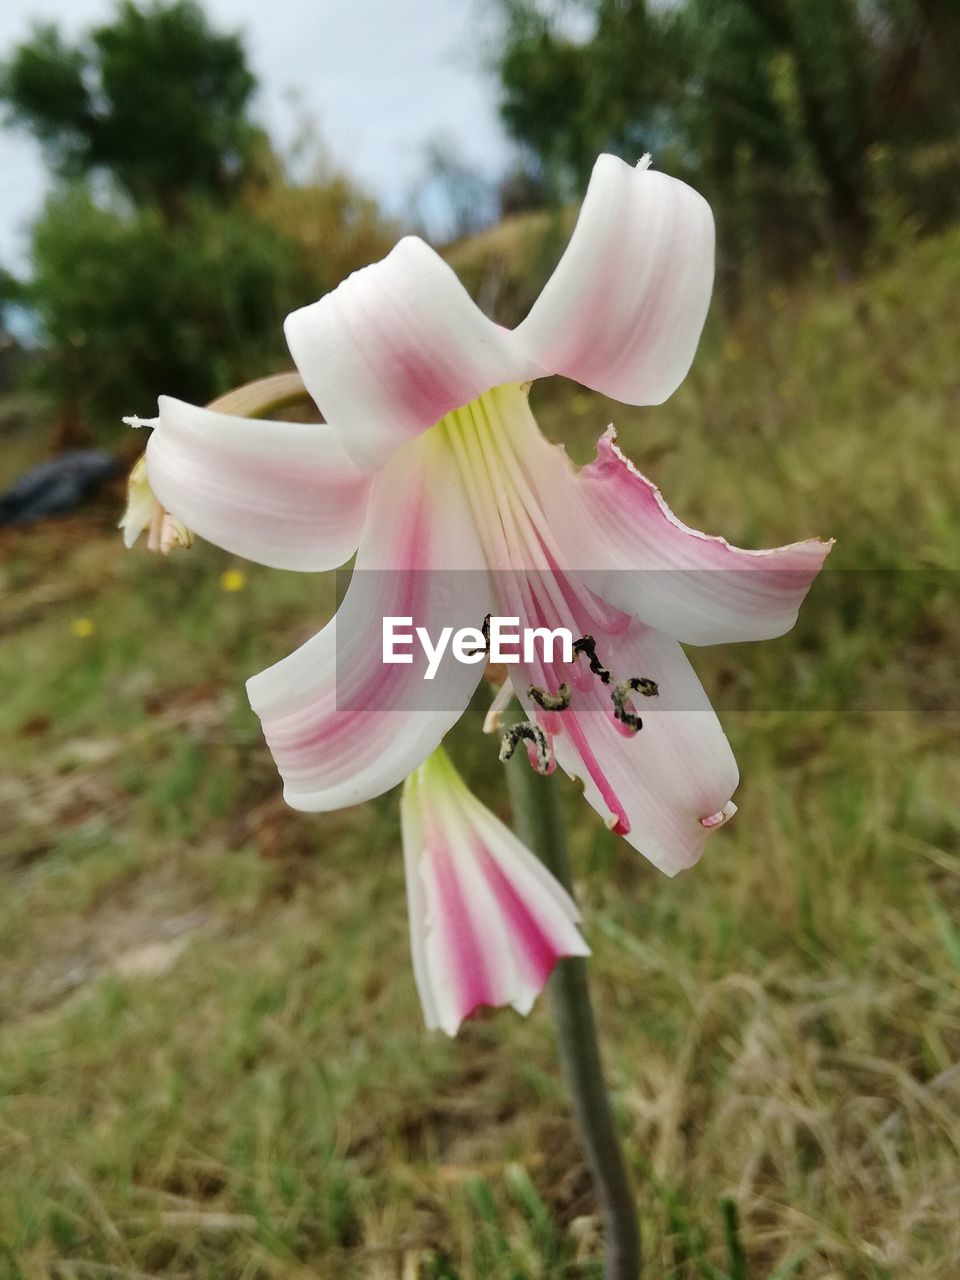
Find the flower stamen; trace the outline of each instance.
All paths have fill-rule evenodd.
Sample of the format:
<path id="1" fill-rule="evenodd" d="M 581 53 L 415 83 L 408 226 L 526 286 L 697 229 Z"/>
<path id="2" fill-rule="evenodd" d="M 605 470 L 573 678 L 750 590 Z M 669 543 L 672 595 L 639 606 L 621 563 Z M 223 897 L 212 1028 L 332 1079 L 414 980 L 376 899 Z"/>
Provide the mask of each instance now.
<path id="1" fill-rule="evenodd" d="M 535 760 L 531 757 L 531 762 L 539 774 L 547 774 L 553 771 L 554 763 L 551 749 L 546 735 L 540 726 L 530 721 L 521 721 L 510 726 L 503 735 L 499 755 L 500 761 L 505 763 L 511 759 L 520 741 L 525 740 L 531 743 L 535 750 Z"/>
<path id="2" fill-rule="evenodd" d="M 603 684 L 608 684 L 611 679 L 611 672 L 603 666 L 596 653 L 596 643 L 593 635 L 584 635 L 573 642 L 573 651 L 575 658 L 581 654 L 586 654 L 588 659 L 591 672 L 599 678 Z"/>
<path id="3" fill-rule="evenodd" d="M 487 613 L 482 623 L 481 632 L 484 642 L 482 647 L 479 646 L 465 651 L 466 656 L 470 657 L 482 654 L 490 655 L 490 636 L 491 614 Z"/>
<path id="4" fill-rule="evenodd" d="M 528 689 L 528 695 L 540 708 L 546 711 L 557 712 L 566 710 L 570 707 L 571 691 L 570 686 L 564 682 L 559 687 L 555 694 L 539 686 L 531 684 Z"/>
<path id="5" fill-rule="evenodd" d="M 659 692 L 657 682 L 645 677 L 631 677 L 617 683 L 611 693 L 615 718 L 635 733 L 643 728 L 642 719 L 635 711 L 629 697 L 631 692 L 638 692 L 645 697 L 657 696 Z"/>

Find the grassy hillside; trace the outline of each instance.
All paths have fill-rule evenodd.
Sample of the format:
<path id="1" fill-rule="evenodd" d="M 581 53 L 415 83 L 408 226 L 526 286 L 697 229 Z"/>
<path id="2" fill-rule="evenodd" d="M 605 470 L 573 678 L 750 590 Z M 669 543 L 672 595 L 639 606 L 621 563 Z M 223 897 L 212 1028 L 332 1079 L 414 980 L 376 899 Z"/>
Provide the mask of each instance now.
<path id="1" fill-rule="evenodd" d="M 317 628 L 332 608 L 332 583 L 246 566 L 241 590 L 234 560 L 205 545 L 165 563 L 121 549 L 109 502 L 90 514 L 2 536 L 0 555 L 0 1278 L 55 1276 L 504 1280 L 597 1275 L 598 1222 L 557 1077 L 546 1005 L 524 1022 L 510 1012 L 473 1022 L 456 1043 L 423 1034 L 408 959 L 396 797 L 317 819 L 287 811 L 241 682 Z M 697 869 L 669 882 L 608 833 L 568 787 L 572 841 L 608 1067 L 640 1199 L 649 1276 L 685 1280 L 953 1280 L 960 1251 L 960 1072 L 960 719 L 956 683 L 958 653 L 960 233 L 910 246 L 863 283 L 771 293 L 735 324 L 714 318 L 689 383 L 661 410 L 627 410 L 560 382 L 534 391 L 543 426 L 582 460 L 608 421 L 686 521 L 751 546 L 816 534 L 838 538 L 830 569 L 798 631 L 772 644 L 692 655 L 720 709 L 741 766 L 740 812 Z M 450 742 L 484 796 L 503 812 L 506 790 L 477 705 Z"/>

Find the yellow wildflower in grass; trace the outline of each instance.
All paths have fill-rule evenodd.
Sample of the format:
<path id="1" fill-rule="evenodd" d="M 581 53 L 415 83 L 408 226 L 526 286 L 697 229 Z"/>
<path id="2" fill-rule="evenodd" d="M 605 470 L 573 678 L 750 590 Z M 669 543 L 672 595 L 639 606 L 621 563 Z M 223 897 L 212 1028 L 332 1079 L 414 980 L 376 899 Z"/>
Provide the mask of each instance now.
<path id="1" fill-rule="evenodd" d="M 240 569 L 230 569 L 221 574 L 220 584 L 223 591 L 230 593 L 235 593 L 243 590 L 246 584 L 246 576 Z"/>
<path id="2" fill-rule="evenodd" d="M 72 635 L 79 639 L 83 639 L 91 637 L 95 630 L 95 626 L 92 620 L 88 617 L 76 617 L 70 621 L 70 630 Z"/>

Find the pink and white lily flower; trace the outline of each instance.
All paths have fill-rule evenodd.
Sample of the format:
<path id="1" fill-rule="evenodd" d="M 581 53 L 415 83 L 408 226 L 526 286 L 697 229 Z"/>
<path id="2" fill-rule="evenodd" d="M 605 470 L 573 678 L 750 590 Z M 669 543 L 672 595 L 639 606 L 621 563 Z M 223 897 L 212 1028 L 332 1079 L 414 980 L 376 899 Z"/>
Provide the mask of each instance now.
<path id="1" fill-rule="evenodd" d="M 405 237 L 384 260 L 354 273 L 329 295 L 287 317 L 286 337 L 299 373 L 326 421 L 320 425 L 238 418 L 162 396 L 147 452 L 148 482 L 162 507 L 206 540 L 265 565 L 313 572 L 337 567 L 356 552 L 354 576 L 338 615 L 300 649 L 247 682 L 292 807 L 321 812 L 374 798 L 413 774 L 405 803 L 407 832 L 417 827 L 423 765 L 467 706 L 484 668 L 445 657 L 428 685 L 421 662 L 385 667 L 381 660 L 381 620 L 404 615 L 433 635 L 448 623 L 478 627 L 489 613 L 518 617 L 523 626 L 563 627 L 593 642 L 569 664 L 534 661 L 511 667 L 510 682 L 530 718 L 541 769 L 554 764 L 582 780 L 585 797 L 614 830 L 669 875 L 697 861 L 709 834 L 731 816 L 738 773 L 727 739 L 681 646 L 773 638 L 787 632 L 831 545 L 816 539 L 764 551 L 744 550 L 685 526 L 618 448 L 612 429 L 600 440 L 595 461 L 580 470 L 541 434 L 528 406 L 528 382 L 555 373 L 632 405 L 658 405 L 675 390 L 691 366 L 712 291 L 715 231 L 710 207 L 694 190 L 666 175 L 604 155 L 598 159 L 571 242 L 526 320 L 509 332 L 478 310 L 447 264 L 419 238 Z M 454 802 L 430 821 L 423 875 L 412 877 L 411 911 L 437 916 L 448 835 Z M 444 963 L 441 942 L 416 941 L 414 947 L 427 1017 L 449 1028 L 466 1007 L 445 1002 L 437 974 Z M 462 883 L 490 895 L 499 839 L 486 862 L 464 853 Z M 531 988 L 503 982 L 494 993 L 525 1005 Z"/>
<path id="2" fill-rule="evenodd" d="M 535 855 L 472 794 L 440 747 L 406 780 L 400 805 L 414 974 L 427 1026 L 455 1035 L 461 1023 L 479 1008 L 511 1006 L 526 1015 L 560 957 L 589 955 L 589 949 L 578 929 L 579 913 L 572 899 Z"/>

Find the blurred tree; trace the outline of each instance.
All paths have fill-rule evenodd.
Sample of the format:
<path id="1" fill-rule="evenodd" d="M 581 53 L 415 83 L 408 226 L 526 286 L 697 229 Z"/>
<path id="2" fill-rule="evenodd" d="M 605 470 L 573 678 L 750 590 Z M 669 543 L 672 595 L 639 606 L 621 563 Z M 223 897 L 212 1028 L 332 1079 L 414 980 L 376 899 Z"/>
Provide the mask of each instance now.
<path id="1" fill-rule="evenodd" d="M 862 25 L 857 0 L 742 0 L 761 30 L 772 54 L 790 58 L 797 111 L 794 124 L 825 190 L 828 220 L 837 238 L 840 258 L 855 261 L 869 231 L 864 166 L 867 149 L 873 138 L 870 104 L 868 60 L 871 52 Z"/>
<path id="2" fill-rule="evenodd" d="M 508 168 L 498 186 L 497 194 L 502 217 L 542 208 L 547 201 L 548 195 L 542 173 L 535 167 L 521 161 Z"/>
<path id="3" fill-rule="evenodd" d="M 935 49 L 948 77 L 954 100 L 960 97 L 960 7 L 955 0 L 917 0 L 917 6 L 932 39 Z"/>
<path id="4" fill-rule="evenodd" d="M 346 176 L 320 165 L 307 169 L 304 182 L 291 183 L 280 160 L 272 154 L 260 158 L 258 180 L 244 191 L 243 202 L 261 222 L 294 246 L 302 301 L 311 300 L 333 288 L 352 271 L 385 255 L 396 241 L 398 230 L 382 215 L 375 201 L 359 190 Z"/>
<path id="5" fill-rule="evenodd" d="M 560 30 L 551 14 L 524 0 L 503 0 L 505 28 L 503 39 L 499 42 L 498 67 L 501 89 L 500 113 L 510 134 L 534 156 L 543 174 L 546 188 L 563 197 L 571 183 L 581 185 L 596 150 L 586 114 L 586 100 L 588 79 L 587 50 Z"/>
<path id="6" fill-rule="evenodd" d="M 30 131 L 44 147 L 55 170 L 69 178 L 106 171 L 136 203 L 153 203 L 169 217 L 176 216 L 189 195 L 220 197 L 234 194 L 247 174 L 255 131 L 246 112 L 255 84 L 240 38 L 213 31 L 195 0 L 175 0 L 142 8 L 124 0 L 113 21 L 96 29 L 75 47 L 68 44 L 54 25 L 39 26 L 0 69 L 0 97 L 7 105 L 11 120 Z"/>
<path id="7" fill-rule="evenodd" d="M 25 290 L 23 283 L 3 267 L 0 265 L 0 329 L 5 328 L 7 324 L 7 311 L 11 304 L 16 304 L 22 302 Z"/>
<path id="8" fill-rule="evenodd" d="M 143 7 L 121 0 L 114 19 L 71 47 L 52 26 L 40 29 L 14 52 L 0 74 L 0 93 L 12 118 L 40 140 L 60 181 L 32 229 L 32 279 L 18 289 L 17 300 L 33 309 L 42 346 L 31 372 L 60 397 L 59 442 L 81 442 L 89 425 L 98 434 L 116 433 L 122 413 L 149 412 L 158 390 L 202 403 L 236 383 L 289 364 L 281 333 L 284 314 L 335 286 L 342 277 L 387 251 L 389 231 L 374 205 L 338 174 L 326 174 L 292 186 L 283 162 L 246 113 L 255 84 L 240 38 L 213 30 L 195 0 L 169 0 Z"/>
<path id="9" fill-rule="evenodd" d="M 0 396 L 10 390 L 20 371 L 19 346 L 10 330 L 10 314 L 13 307 L 20 303 L 23 295 L 23 285 L 10 273 L 0 266 Z"/>
<path id="10" fill-rule="evenodd" d="M 295 244 L 241 205 L 228 209 L 194 201 L 187 216 L 171 228 L 154 205 L 127 212 L 99 205 L 83 183 L 52 195 L 34 228 L 32 244 L 33 278 L 28 291 L 47 350 L 38 374 L 59 395 L 65 434 L 76 439 L 75 424 L 90 423 L 116 428 L 123 413 L 150 412 L 158 390 L 201 402 L 237 382 L 286 364 L 282 335 L 282 316 L 304 299 Z"/>
<path id="11" fill-rule="evenodd" d="M 413 190 L 410 201 L 413 221 L 423 227 L 423 234 L 445 241 L 461 239 L 497 221 L 500 215 L 499 201 L 496 185 L 462 156 L 455 140 L 439 134 L 429 142 L 425 150 L 424 169 Z"/>
<path id="12" fill-rule="evenodd" d="M 766 255 L 761 266 L 784 268 L 818 247 L 829 247 L 840 264 L 855 265 L 870 232 L 873 166 L 878 147 L 895 147 L 906 166 L 920 147 L 951 146 L 957 164 L 955 129 L 959 81 L 943 71 L 960 50 L 960 11 L 955 0 L 709 0 L 577 0 L 500 0 L 501 36 L 494 59 L 501 86 L 501 112 L 508 129 L 544 175 L 555 198 L 582 189 L 597 152 L 608 149 L 632 159 L 651 149 L 662 166 L 695 180 L 728 222 L 726 244 L 734 244 L 737 271 L 750 254 Z"/>

